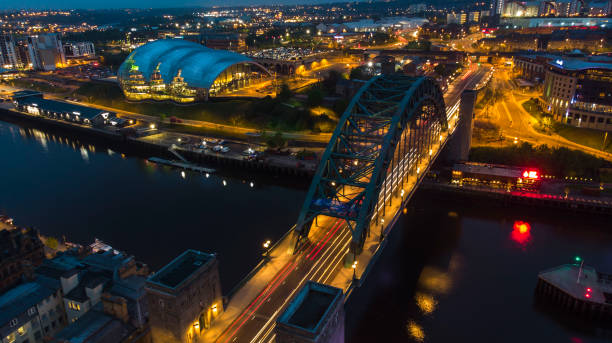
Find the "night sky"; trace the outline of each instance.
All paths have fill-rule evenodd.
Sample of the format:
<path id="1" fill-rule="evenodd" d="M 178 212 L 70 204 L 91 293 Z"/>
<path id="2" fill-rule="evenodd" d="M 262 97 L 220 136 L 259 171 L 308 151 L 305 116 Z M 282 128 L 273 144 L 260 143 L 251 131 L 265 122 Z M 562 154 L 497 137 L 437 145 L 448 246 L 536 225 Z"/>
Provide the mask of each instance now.
<path id="1" fill-rule="evenodd" d="M 195 7 L 224 6 L 243 5 L 266 4 L 284 4 L 307 3 L 322 3 L 331 1 L 317 0 L 225 0 L 221 1 L 215 0 L 2 0 L 0 3 L 0 9 L 75 9 L 126 8 L 151 8 L 186 7 Z"/>

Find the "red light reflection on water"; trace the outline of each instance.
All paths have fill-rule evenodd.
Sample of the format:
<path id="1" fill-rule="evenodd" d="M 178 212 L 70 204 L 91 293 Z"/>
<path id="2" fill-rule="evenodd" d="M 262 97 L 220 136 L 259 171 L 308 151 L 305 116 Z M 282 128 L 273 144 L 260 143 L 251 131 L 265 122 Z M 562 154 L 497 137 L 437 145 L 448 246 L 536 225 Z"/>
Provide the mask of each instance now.
<path id="1" fill-rule="evenodd" d="M 530 234 L 531 227 L 529 223 L 521 221 L 515 221 L 513 225 L 513 230 L 511 234 L 511 239 L 518 243 L 522 245 L 526 245 L 530 241 L 531 237 L 531 232 Z"/>

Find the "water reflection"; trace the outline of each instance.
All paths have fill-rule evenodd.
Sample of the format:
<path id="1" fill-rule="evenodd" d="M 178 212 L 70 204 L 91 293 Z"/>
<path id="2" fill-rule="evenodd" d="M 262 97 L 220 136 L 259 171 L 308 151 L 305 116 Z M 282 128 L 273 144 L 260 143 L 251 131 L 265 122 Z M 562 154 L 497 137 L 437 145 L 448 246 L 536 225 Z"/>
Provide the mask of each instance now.
<path id="1" fill-rule="evenodd" d="M 527 222 L 519 221 L 515 221 L 513 225 L 513 229 L 510 236 L 513 241 L 524 247 L 531 241 L 531 225 Z"/>
<path id="2" fill-rule="evenodd" d="M 415 341 L 419 342 L 423 342 L 425 339 L 425 333 L 422 327 L 414 321 L 410 320 L 407 324 L 406 326 L 409 336 L 413 338 Z"/>
<path id="3" fill-rule="evenodd" d="M 436 308 L 437 304 L 437 301 L 432 294 L 429 294 L 421 292 L 416 292 L 415 295 L 415 299 L 416 303 L 419 308 L 423 313 L 423 314 L 428 315 L 432 314 Z"/>

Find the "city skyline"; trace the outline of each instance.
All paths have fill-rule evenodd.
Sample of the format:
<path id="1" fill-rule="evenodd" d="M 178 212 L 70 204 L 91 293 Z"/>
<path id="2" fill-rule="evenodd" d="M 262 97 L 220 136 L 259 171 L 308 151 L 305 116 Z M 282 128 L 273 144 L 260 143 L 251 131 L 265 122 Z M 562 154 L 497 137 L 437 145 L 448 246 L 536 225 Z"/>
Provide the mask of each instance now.
<path id="1" fill-rule="evenodd" d="M 179 0 L 170 2 L 166 0 L 156 0 L 152 1 L 142 0 L 131 0 L 127 1 L 117 0 L 111 0 L 103 2 L 90 2 L 85 5 L 82 1 L 74 0 L 64 0 L 51 2 L 43 0 L 27 0 L 23 1 L 9 0 L 0 4 L 0 10 L 11 10 L 34 9 L 38 10 L 55 9 L 112 9 L 137 8 L 141 9 L 152 8 L 178 8 L 201 7 L 211 7 L 215 6 L 220 7 L 266 5 L 284 5 L 307 4 L 317 4 L 339 2 L 328 0 L 284 0 L 280 1 L 266 0 L 229 0 L 221 3 L 217 1 L 209 0 Z"/>

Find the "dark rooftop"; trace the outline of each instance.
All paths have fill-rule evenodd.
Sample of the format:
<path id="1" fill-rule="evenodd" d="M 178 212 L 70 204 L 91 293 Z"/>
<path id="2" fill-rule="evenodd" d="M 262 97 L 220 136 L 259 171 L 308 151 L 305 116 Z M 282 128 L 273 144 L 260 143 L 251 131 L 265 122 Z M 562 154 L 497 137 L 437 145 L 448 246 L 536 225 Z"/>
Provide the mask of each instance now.
<path id="1" fill-rule="evenodd" d="M 149 281 L 166 287 L 175 288 L 196 271 L 203 266 L 210 260 L 214 259 L 214 255 L 208 254 L 194 250 L 187 250 L 161 269 L 150 278 Z"/>
<path id="2" fill-rule="evenodd" d="M 342 290 L 337 288 L 309 281 L 300 291 L 279 319 L 279 323 L 285 323 L 303 329 L 310 331 L 316 331 L 319 325 L 333 306 L 336 301 L 342 294 Z"/>
<path id="3" fill-rule="evenodd" d="M 81 117 L 86 118 L 90 120 L 96 116 L 103 113 L 109 113 L 112 117 L 115 113 L 104 110 L 73 104 L 54 100 L 44 99 L 31 96 L 16 99 L 16 101 L 20 103 L 39 107 L 39 108 L 58 113 L 78 113 Z"/>

